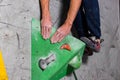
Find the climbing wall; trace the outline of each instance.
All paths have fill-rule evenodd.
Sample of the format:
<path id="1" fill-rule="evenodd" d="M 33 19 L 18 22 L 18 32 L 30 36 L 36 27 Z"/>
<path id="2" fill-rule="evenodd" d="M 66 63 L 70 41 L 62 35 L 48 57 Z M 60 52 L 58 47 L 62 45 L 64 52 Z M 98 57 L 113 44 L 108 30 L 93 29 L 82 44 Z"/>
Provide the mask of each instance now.
<path id="1" fill-rule="evenodd" d="M 31 60 L 31 21 L 32 17 L 37 18 L 35 19 L 40 19 L 39 2 L 39 0 L 0 0 L 0 49 L 2 50 L 2 54 L 4 61 L 5 66 L 6 64 L 7 75 L 8 73 L 9 80 L 30 80 L 31 78 Z M 76 70 L 76 75 L 77 73 L 78 80 L 120 80 L 120 53 L 119 55 L 120 49 L 120 31 L 119 22 L 120 24 L 119 17 L 119 3 L 120 5 L 119 0 L 99 0 L 100 8 L 101 19 L 102 37 L 105 41 L 102 43 L 102 47 L 101 52 L 97 54 L 95 53 L 94 55 L 87 58 L 85 59 L 89 59 L 84 63 L 83 63 L 80 69 Z M 63 12 L 65 8 L 63 6 L 63 1 L 66 1 L 64 0 L 50 0 L 50 8 L 52 17 L 52 21 L 54 26 L 59 26 L 61 21 L 61 17 L 62 19 L 64 14 Z M 74 78 L 73 74 L 70 76 L 68 76 L 64 79 L 69 80 L 74 80 Z"/>

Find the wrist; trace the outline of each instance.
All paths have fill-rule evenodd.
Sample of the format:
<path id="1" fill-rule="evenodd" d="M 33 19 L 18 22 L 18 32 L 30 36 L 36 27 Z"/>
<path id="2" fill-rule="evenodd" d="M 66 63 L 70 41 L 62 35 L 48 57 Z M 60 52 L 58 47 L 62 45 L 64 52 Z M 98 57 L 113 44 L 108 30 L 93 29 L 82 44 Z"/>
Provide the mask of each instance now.
<path id="1" fill-rule="evenodd" d="M 47 20 L 51 20 L 51 16 L 49 15 L 44 15 L 43 14 L 42 19 Z"/>
<path id="2" fill-rule="evenodd" d="M 66 20 L 64 24 L 65 24 L 70 27 L 72 27 L 72 23 L 73 24 L 70 20 Z"/>
<path id="3" fill-rule="evenodd" d="M 70 19 L 66 19 L 65 24 L 71 28 L 73 23 Z"/>
<path id="4" fill-rule="evenodd" d="M 46 19 L 46 18 L 50 19 L 51 17 L 50 18 L 50 13 L 46 11 L 47 12 L 43 12 L 42 15 L 42 19 Z"/>

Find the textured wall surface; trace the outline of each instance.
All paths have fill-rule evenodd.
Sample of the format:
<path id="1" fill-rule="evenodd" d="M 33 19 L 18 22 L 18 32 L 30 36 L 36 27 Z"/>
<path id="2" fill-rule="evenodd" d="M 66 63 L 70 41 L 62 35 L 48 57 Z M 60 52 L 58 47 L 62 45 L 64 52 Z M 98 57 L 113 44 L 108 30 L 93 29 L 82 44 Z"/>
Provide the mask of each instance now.
<path id="1" fill-rule="evenodd" d="M 30 80 L 30 64 L 31 46 L 30 42 L 31 26 L 31 21 L 32 17 L 38 19 L 40 18 L 39 1 L 37 0 L 0 0 L 0 48 L 3 52 L 3 56 L 7 70 L 8 76 L 9 76 L 9 80 Z M 92 56 L 88 57 L 87 63 L 82 64 L 82 65 L 79 69 L 75 71 L 78 78 L 78 80 L 120 80 L 120 52 L 120 37 L 119 18 L 119 0 L 99 0 L 100 8 L 101 19 L 102 37 L 105 40 L 102 44 L 102 48 L 100 53 L 96 53 Z M 50 3 L 50 7 L 53 25 L 56 26 L 60 25 L 61 18 L 64 14 L 61 11 L 65 10 L 63 6 L 65 5 L 62 0 L 51 0 Z M 66 80 L 74 80 L 74 76 L 72 75 L 70 76 L 65 77 Z"/>

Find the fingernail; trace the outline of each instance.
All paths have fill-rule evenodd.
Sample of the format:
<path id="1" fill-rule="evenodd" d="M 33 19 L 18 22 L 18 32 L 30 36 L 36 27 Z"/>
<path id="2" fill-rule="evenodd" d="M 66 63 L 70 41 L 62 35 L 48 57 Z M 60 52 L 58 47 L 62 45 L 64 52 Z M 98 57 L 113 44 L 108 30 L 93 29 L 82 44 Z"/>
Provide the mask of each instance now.
<path id="1" fill-rule="evenodd" d="M 55 42 L 51 41 L 52 44 Z"/>
<path id="2" fill-rule="evenodd" d="M 43 36 L 44 39 L 47 39 L 45 38 L 47 37 Z"/>
<path id="3" fill-rule="evenodd" d="M 52 42 L 54 43 L 58 42 L 56 41 Z"/>
<path id="4" fill-rule="evenodd" d="M 51 41 L 54 43 L 55 43 L 55 41 Z"/>

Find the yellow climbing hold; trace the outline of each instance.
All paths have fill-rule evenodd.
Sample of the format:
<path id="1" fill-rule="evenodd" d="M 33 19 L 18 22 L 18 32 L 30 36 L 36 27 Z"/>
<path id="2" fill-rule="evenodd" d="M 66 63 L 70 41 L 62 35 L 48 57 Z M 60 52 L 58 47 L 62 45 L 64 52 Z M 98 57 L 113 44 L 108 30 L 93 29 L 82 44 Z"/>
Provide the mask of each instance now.
<path id="1" fill-rule="evenodd" d="M 0 80 L 8 80 L 7 72 L 6 71 L 4 63 L 2 56 L 2 52 L 0 50 Z"/>

